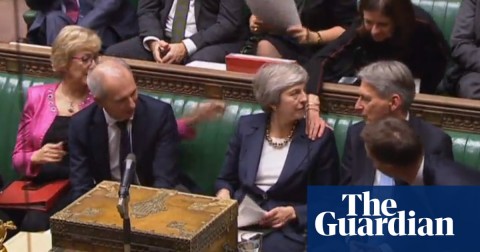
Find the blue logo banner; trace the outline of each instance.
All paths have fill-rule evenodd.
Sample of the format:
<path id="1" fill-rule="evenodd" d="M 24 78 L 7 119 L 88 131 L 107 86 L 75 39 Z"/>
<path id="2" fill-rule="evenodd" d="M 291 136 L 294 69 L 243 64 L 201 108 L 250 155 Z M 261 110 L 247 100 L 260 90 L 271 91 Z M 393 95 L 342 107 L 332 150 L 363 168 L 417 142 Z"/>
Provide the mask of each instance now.
<path id="1" fill-rule="evenodd" d="M 378 186 L 374 187 L 352 186 L 309 186 L 308 191 L 308 214 L 307 251 L 350 251 L 355 252 L 366 251 L 407 251 L 411 252 L 422 251 L 480 251 L 480 187 L 468 187 L 452 186 L 448 187 L 434 186 Z"/>

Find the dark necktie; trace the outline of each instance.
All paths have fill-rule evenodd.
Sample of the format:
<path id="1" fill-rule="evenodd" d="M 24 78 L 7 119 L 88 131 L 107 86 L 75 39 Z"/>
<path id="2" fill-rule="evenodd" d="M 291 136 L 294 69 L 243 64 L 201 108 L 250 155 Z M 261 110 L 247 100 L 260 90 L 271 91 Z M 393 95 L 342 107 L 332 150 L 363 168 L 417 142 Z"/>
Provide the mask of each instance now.
<path id="1" fill-rule="evenodd" d="M 124 120 L 126 121 L 120 121 L 116 122 L 117 127 L 120 129 L 120 139 L 119 164 L 121 175 L 120 181 L 121 179 L 122 181 L 124 173 L 125 169 L 125 160 L 127 156 L 131 151 L 130 145 L 130 141 L 127 127 L 128 125 L 129 120 Z"/>
<path id="2" fill-rule="evenodd" d="M 67 17 L 68 15 L 73 22 L 73 23 L 77 23 L 80 11 L 79 4 L 78 6 L 77 0 L 64 0 L 66 11 Z"/>
<path id="3" fill-rule="evenodd" d="M 184 38 L 185 31 L 186 27 L 188 13 L 190 4 L 190 0 L 178 0 L 177 3 L 175 11 L 174 20 L 173 18 L 172 32 L 171 43 L 177 43 L 181 42 Z"/>

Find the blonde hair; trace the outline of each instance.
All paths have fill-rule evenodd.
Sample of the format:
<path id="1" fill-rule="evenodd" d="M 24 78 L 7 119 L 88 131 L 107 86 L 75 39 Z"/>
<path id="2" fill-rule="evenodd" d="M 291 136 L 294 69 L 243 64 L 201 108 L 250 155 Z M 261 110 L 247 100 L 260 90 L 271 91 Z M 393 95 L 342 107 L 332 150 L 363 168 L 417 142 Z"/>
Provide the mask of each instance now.
<path id="1" fill-rule="evenodd" d="M 67 66 L 70 61 L 75 54 L 81 51 L 90 51 L 94 53 L 98 53 L 101 48 L 101 40 L 95 31 L 80 26 L 74 25 L 70 25 L 64 27 L 60 32 L 56 38 L 52 45 L 52 51 L 50 59 L 53 68 L 56 73 L 61 69 Z"/>

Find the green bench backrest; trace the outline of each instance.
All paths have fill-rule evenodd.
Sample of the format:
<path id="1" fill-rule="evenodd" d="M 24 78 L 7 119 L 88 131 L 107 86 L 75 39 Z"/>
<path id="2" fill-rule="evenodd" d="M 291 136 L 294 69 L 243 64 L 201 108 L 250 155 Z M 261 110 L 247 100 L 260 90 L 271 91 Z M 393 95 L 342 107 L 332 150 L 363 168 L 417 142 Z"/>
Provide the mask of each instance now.
<path id="1" fill-rule="evenodd" d="M 450 42 L 450 38 L 457 14 L 462 0 L 412 0 L 413 3 L 418 5 L 428 12 L 433 18 L 442 32 L 446 40 Z"/>
<path id="2" fill-rule="evenodd" d="M 213 194 L 213 184 L 220 170 L 228 144 L 239 116 L 262 112 L 258 105 L 250 103 L 228 102 L 224 115 L 218 120 L 197 126 L 197 136 L 194 140 L 182 142 L 182 153 L 179 166 L 207 193 Z M 17 177 L 12 167 L 11 160 L 11 155 L 16 139 L 18 124 L 23 108 L 24 94 L 27 88 L 32 85 L 52 82 L 52 79 L 47 79 L 24 77 L 21 86 L 17 77 L 13 75 L 2 73 L 0 79 L 0 172 L 7 182 Z M 451 135 L 454 146 L 454 156 L 457 161 L 476 169 L 480 171 L 480 134 L 465 133 L 452 131 L 446 131 Z M 147 94 L 171 104 L 177 117 L 187 114 L 194 110 L 204 98 L 171 94 Z M 360 120 L 360 117 L 341 115 L 329 114 L 324 115 L 328 123 L 333 127 L 339 154 L 343 155 L 344 144 L 347 130 L 350 125 Z"/>

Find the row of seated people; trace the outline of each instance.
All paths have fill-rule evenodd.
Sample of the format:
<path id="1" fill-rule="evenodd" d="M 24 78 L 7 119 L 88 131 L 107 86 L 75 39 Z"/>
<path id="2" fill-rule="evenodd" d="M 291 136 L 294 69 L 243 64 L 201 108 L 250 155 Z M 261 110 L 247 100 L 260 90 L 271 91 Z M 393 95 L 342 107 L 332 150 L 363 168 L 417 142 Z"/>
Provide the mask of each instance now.
<path id="1" fill-rule="evenodd" d="M 182 64 L 197 60 L 213 62 L 224 62 L 227 54 L 240 52 L 250 34 L 262 34 L 255 54 L 262 56 L 278 57 L 296 60 L 307 69 L 310 78 L 306 88 L 313 101 L 321 93 L 324 82 L 359 84 L 356 72 L 362 67 L 377 60 L 398 60 L 407 65 L 417 80 L 419 92 L 433 94 L 440 90 L 468 98 L 480 97 L 477 90 L 479 67 L 477 42 L 480 34 L 475 34 L 477 22 L 474 17 L 476 0 L 463 1 L 453 33 L 452 42 L 452 54 L 457 63 L 449 73 L 448 78 L 443 79 L 450 58 L 449 47 L 430 15 L 410 1 L 396 0 L 361 0 L 357 8 L 357 0 L 296 0 L 302 25 L 291 27 L 280 33 L 254 15 L 250 16 L 249 25 L 245 13 L 245 1 L 229 0 L 188 1 L 184 0 L 139 0 L 136 17 L 135 9 L 128 0 L 89 1 L 83 0 L 55 0 L 43 1 L 27 0 L 28 5 L 39 12 L 27 35 L 32 43 L 51 45 L 58 33 L 65 25 L 76 24 L 95 30 L 101 36 L 106 55 L 153 61 L 170 64 Z"/>
<path id="2" fill-rule="evenodd" d="M 315 110 L 318 104 L 309 102 L 305 90 L 309 74 L 298 64 L 268 64 L 254 76 L 253 87 L 256 99 L 265 112 L 240 118 L 237 128 L 230 141 L 223 166 L 216 183 L 217 197 L 241 200 L 248 194 L 267 212 L 258 225 L 271 230 L 263 239 L 263 251 L 305 251 L 307 185 L 389 185 L 412 184 L 435 185 L 480 185 L 480 174 L 452 161 L 452 141 L 443 131 L 409 114 L 409 108 L 415 96 L 415 86 L 412 74 L 404 64 L 396 61 L 383 61 L 366 66 L 359 72 L 362 81 L 356 106 L 366 120 L 350 127 L 342 163 L 339 159 L 332 130 L 327 127 L 317 129 L 310 126 L 305 117 L 307 109 Z M 17 171 L 27 177 L 45 182 L 68 178 L 71 184 L 71 191 L 62 197 L 49 212 L 29 211 L 21 215 L 20 225 L 23 230 L 48 229 L 48 217 L 104 180 L 120 180 L 124 169 L 124 160 L 129 152 L 135 153 L 138 165 L 135 183 L 156 188 L 179 188 L 181 174 L 176 165 L 179 154 L 179 143 L 182 136 L 181 123 L 174 118 L 172 108 L 166 103 L 138 93 L 136 84 L 129 66 L 119 59 L 97 61 L 101 41 L 96 33 L 79 26 L 67 26 L 61 31 L 52 46 L 52 66 L 62 77 L 62 82 L 30 88 L 18 132 L 17 141 L 13 155 L 13 164 Z M 409 138 L 399 134 L 410 133 L 417 142 L 412 141 L 415 152 L 393 148 L 409 145 L 397 143 Z M 397 129 L 396 123 L 382 121 L 390 116 L 409 123 L 403 131 Z M 391 146 L 387 148 L 383 136 L 387 137 Z"/>

